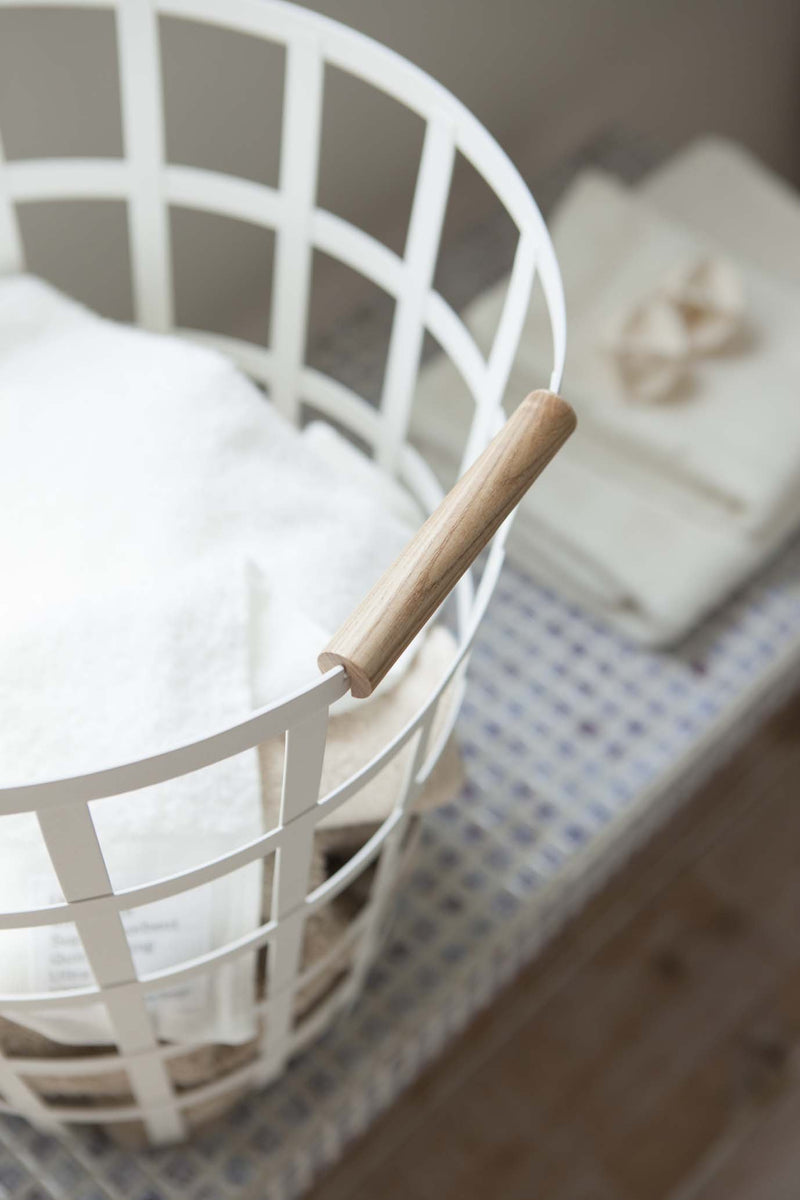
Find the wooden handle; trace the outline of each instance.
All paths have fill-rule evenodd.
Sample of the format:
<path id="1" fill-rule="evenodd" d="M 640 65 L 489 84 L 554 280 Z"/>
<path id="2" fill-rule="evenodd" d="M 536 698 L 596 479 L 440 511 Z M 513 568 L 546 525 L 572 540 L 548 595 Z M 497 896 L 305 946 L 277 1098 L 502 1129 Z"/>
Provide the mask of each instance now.
<path id="1" fill-rule="evenodd" d="M 504 520 L 576 427 L 574 410 L 555 393 L 539 389 L 526 398 L 467 472 L 466 472 L 341 627 L 317 660 L 323 673 L 340 664 L 346 669 L 353 697 L 368 697 L 482 550 Z"/>

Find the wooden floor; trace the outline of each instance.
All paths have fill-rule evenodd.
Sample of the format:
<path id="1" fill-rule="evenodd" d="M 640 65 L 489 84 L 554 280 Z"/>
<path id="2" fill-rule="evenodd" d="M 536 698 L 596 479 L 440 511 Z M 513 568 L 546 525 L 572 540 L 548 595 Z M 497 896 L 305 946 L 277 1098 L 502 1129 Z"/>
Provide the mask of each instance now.
<path id="1" fill-rule="evenodd" d="M 791 1200 L 800 1200 L 800 699 L 775 718 L 517 981 L 313 1190 L 312 1200 Z"/>

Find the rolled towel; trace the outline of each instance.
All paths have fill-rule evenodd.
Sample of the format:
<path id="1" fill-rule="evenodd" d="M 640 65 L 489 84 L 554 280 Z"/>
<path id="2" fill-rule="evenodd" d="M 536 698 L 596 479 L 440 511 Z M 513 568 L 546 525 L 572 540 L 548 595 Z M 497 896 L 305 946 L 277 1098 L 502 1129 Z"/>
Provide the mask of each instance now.
<path id="1" fill-rule="evenodd" d="M 685 384 L 690 367 L 691 349 L 687 328 L 676 306 L 664 296 L 657 294 L 638 302 L 618 316 L 605 337 L 605 347 L 617 370 L 621 386 L 628 398 L 653 403 L 673 397 L 679 386 Z"/>
<path id="2" fill-rule="evenodd" d="M 664 286 L 664 295 L 681 318 L 687 337 L 691 355 L 701 355 L 719 352 L 732 343 L 742 330 L 745 314 L 745 291 L 741 273 L 735 263 L 718 253 L 710 253 L 690 261 L 678 264 L 667 276 Z"/>
<path id="3" fill-rule="evenodd" d="M 742 332 L 745 310 L 743 281 L 736 265 L 717 253 L 703 257 L 687 258 L 669 271 L 662 280 L 651 280 L 651 292 L 635 299 L 632 306 L 616 314 L 605 337 L 605 347 L 616 367 L 620 384 L 630 399 L 656 403 L 681 397 L 681 391 L 691 387 L 691 372 L 695 360 L 701 356 L 722 351 Z"/>

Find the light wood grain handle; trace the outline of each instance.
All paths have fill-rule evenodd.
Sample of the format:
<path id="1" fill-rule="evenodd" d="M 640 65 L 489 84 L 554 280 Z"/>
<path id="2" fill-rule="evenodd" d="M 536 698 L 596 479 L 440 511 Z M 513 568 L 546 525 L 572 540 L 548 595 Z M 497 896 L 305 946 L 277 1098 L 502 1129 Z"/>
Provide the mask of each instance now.
<path id="1" fill-rule="evenodd" d="M 317 660 L 323 673 L 340 664 L 346 669 L 353 697 L 368 697 L 482 550 L 504 520 L 576 427 L 574 410 L 555 393 L 539 389 L 525 399 L 471 467 L 466 472 L 341 627 Z"/>

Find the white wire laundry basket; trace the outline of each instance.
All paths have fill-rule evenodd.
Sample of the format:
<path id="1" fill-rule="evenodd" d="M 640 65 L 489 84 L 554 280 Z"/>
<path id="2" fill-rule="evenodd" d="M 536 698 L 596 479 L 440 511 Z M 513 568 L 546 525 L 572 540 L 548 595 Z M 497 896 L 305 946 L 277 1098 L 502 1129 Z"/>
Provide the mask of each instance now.
<path id="1" fill-rule="evenodd" d="M 458 368 L 475 404 L 463 465 L 474 462 L 504 422 L 501 403 L 537 271 L 549 312 L 554 350 L 552 378 L 544 382 L 557 391 L 564 357 L 565 323 L 559 272 L 543 220 L 523 181 L 501 149 L 462 105 L 427 75 L 386 48 L 328 19 L 279 0 L 70 0 L 64 8 L 91 7 L 115 13 L 124 151 L 122 159 L 4 159 L 0 143 L 0 271 L 8 273 L 26 269 L 16 205 L 23 202 L 100 198 L 126 201 L 135 314 L 139 325 L 154 331 L 174 330 L 169 205 L 216 213 L 273 230 L 276 238 L 270 348 L 209 334 L 206 338 L 266 387 L 275 406 L 296 423 L 304 401 L 370 446 L 379 465 L 399 478 L 430 513 L 443 499 L 434 475 L 408 442 L 408 424 L 425 331 L 430 331 Z M 456 588 L 458 652 L 450 672 L 411 722 L 357 775 L 328 795 L 319 795 L 329 707 L 349 689 L 347 670 L 336 664 L 300 692 L 187 746 L 79 776 L 0 790 L 0 814 L 35 813 L 65 900 L 49 907 L 0 913 L 0 930 L 74 923 L 95 981 L 91 987 L 34 995 L 0 995 L 0 1011 L 12 1020 L 26 1011 L 100 1003 L 106 1010 L 116 1046 L 82 1057 L 0 1055 L 2 1111 L 23 1115 L 43 1130 L 60 1131 L 71 1123 L 141 1124 L 153 1144 L 184 1138 L 192 1111 L 272 1080 L 359 992 L 380 937 L 413 803 L 447 742 L 458 705 L 432 737 L 438 704 L 445 687 L 460 689 L 472 642 L 502 566 L 506 522 L 494 540 L 478 583 L 468 569 Z M 210 24 L 283 45 L 286 54 L 279 187 L 165 161 L 159 33 L 160 15 Z M 278 736 L 286 737 L 279 825 L 252 842 L 202 865 L 135 888 L 113 890 L 88 804 L 198 770 Z M 404 256 L 316 204 L 325 64 L 334 65 L 394 98 L 424 119 L 425 132 Z M 148 1014 L 148 996 L 263 949 L 268 953 L 259 1045 L 251 1060 L 196 1088 L 178 1088 L 169 1067 L 188 1047 L 158 1042 Z M 490 186 L 520 231 L 504 311 L 488 358 L 481 353 L 462 321 L 432 284 L 456 151 L 462 154 Z M 276 863 L 271 918 L 250 934 L 189 962 L 137 977 L 122 918 L 123 912 L 205 884 L 272 854 Z M 374 406 L 305 362 L 312 253 L 316 248 L 359 272 L 396 300 L 381 402 Z M 409 763 L 393 811 L 367 843 L 326 882 L 309 893 L 309 866 L 317 823 L 354 795 L 405 748 Z M 305 922 L 370 867 L 374 869 L 368 901 L 346 933 L 352 968 L 306 1020 L 297 1021 L 295 998 L 321 964 L 301 970 Z M 113 1076 L 123 1072 L 131 1102 L 86 1106 L 48 1100 L 36 1080 Z M 407 639 L 429 614 L 422 609 L 406 622 Z M 430 599 L 434 607 L 454 582 L 448 576 Z M 40 7 L 37 3 L 0 0 L 0 7 Z M 330 661 L 349 662 L 343 645 Z M 364 612 L 355 622 L 356 633 L 364 631 Z"/>

